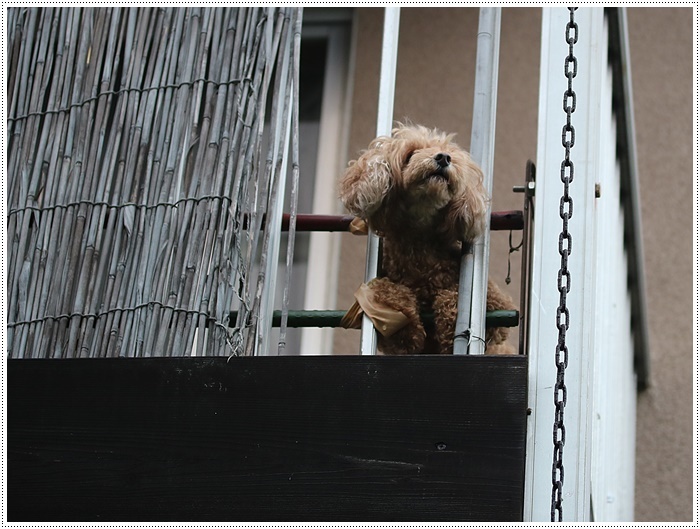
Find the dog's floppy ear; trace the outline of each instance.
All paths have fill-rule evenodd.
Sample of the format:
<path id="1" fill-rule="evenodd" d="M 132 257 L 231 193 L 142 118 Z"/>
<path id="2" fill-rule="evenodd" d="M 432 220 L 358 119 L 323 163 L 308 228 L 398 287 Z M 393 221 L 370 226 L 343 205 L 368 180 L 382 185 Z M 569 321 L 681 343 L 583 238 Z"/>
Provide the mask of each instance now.
<path id="1" fill-rule="evenodd" d="M 483 184 L 483 174 L 481 170 L 470 158 L 466 166 L 466 172 L 463 176 L 466 180 L 467 185 L 461 186 L 459 191 L 448 206 L 445 227 L 455 239 L 472 242 L 484 233 L 486 225 L 486 217 L 488 210 L 489 199 Z"/>
<path id="2" fill-rule="evenodd" d="M 353 214 L 367 220 L 379 209 L 391 186 L 392 177 L 389 163 L 382 155 L 379 142 L 374 147 L 362 154 L 358 160 L 351 161 L 339 184 L 340 198 L 346 208 Z"/>

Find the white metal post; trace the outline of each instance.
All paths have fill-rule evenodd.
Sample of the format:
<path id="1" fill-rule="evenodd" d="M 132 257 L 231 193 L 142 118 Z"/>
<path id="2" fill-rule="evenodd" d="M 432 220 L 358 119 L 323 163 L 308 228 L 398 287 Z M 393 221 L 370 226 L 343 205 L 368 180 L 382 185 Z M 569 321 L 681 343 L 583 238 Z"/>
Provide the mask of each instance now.
<path id="1" fill-rule="evenodd" d="M 570 314 L 570 324 L 566 337 L 570 360 L 566 372 L 567 402 L 564 413 L 566 435 L 563 457 L 565 476 L 563 484 L 563 522 L 589 522 L 591 485 L 592 392 L 589 387 L 594 366 L 592 351 L 595 345 L 596 251 L 597 213 L 595 199 L 596 178 L 600 171 L 599 133 L 600 129 L 600 88 L 606 65 L 606 49 L 603 39 L 603 8 L 578 8 L 575 15 L 580 34 L 574 52 L 578 62 L 578 72 L 573 81 L 577 107 L 571 119 L 577 133 L 570 155 L 576 169 L 570 190 L 574 204 L 568 230 L 572 237 L 571 253 L 568 260 L 571 281 L 567 304 Z M 538 172 L 533 240 L 533 264 L 530 310 L 529 379 L 529 407 L 532 411 L 527 430 L 524 522 L 544 522 L 550 520 L 552 481 L 555 363 L 554 357 L 558 338 L 556 312 L 559 302 L 557 279 L 560 263 L 558 238 L 561 231 L 560 202 L 563 188 L 560 173 L 564 152 L 561 130 L 567 119 L 561 101 L 567 85 L 563 64 L 568 51 L 566 26 L 570 18 L 567 7 L 544 8 L 541 49 L 537 168 Z"/>
<path id="2" fill-rule="evenodd" d="M 384 22 L 378 108 L 376 136 L 390 135 L 392 129 L 396 70 L 398 47 L 400 12 L 400 7 L 385 7 Z M 368 235 L 365 282 L 369 282 L 377 276 L 379 257 L 379 238 L 371 231 Z M 376 355 L 376 330 L 367 315 L 363 315 L 361 337 L 361 355 Z"/>
<path id="3" fill-rule="evenodd" d="M 629 90 L 625 95 L 625 115 L 630 115 L 632 108 L 631 101 L 626 100 L 631 94 L 629 63 L 623 59 L 621 72 L 610 68 L 602 80 L 600 113 L 602 126 L 599 136 L 602 167 L 598 175 L 599 191 L 595 207 L 599 211 L 597 241 L 596 283 L 598 292 L 595 309 L 596 327 L 594 368 L 592 386 L 593 411 L 591 477 L 592 522 L 629 522 L 634 520 L 634 489 L 637 380 L 634 370 L 635 339 L 630 324 L 633 319 L 628 277 L 631 257 L 625 233 L 625 215 L 630 213 L 621 203 L 621 170 L 618 158 L 617 131 L 633 124 L 615 118 L 619 113 L 613 107 L 613 75 L 621 75 Z M 622 58 L 626 45 L 625 8 L 616 8 L 618 12 L 616 20 L 606 19 L 605 40 L 619 35 L 619 47 Z M 628 165 L 634 166 L 634 129 L 627 130 L 629 144 L 622 155 L 626 157 Z M 608 32 L 610 22 L 617 22 L 620 26 L 618 32 Z"/>
<path id="4" fill-rule="evenodd" d="M 612 107 L 612 73 L 607 73 L 602 87 L 600 148 L 602 155 L 602 163 L 599 175 L 600 195 L 596 202 L 599 211 L 597 241 L 597 287 L 600 294 L 596 298 L 595 314 L 596 334 L 594 369 L 592 381 L 592 405 L 593 409 L 591 479 L 592 522 L 632 521 L 634 516 L 634 482 L 636 399 L 636 379 L 634 371 L 634 340 L 629 324 L 632 320 L 627 278 L 628 266 L 624 237 L 624 214 L 620 201 L 620 167 L 616 157 L 616 127 Z"/>
<path id="5" fill-rule="evenodd" d="M 484 175 L 484 185 L 489 196 L 492 191 L 495 138 L 500 38 L 501 7 L 481 7 L 480 11 L 478 33 L 473 114 L 470 153 L 475 162 L 480 165 Z M 454 354 L 483 354 L 485 349 L 485 320 L 488 273 L 490 233 L 490 206 L 487 212 L 486 229 L 484 235 L 470 245 L 465 245 L 461 263 L 458 308 L 454 346 Z"/>

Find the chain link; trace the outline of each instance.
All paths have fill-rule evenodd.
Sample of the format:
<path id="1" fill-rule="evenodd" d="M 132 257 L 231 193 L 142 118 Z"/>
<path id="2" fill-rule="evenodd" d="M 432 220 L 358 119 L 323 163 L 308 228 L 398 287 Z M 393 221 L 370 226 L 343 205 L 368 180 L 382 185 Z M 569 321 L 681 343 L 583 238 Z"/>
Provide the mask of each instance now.
<path id="1" fill-rule="evenodd" d="M 560 202 L 560 216 L 562 220 L 562 230 L 559 237 L 559 252 L 562 259 L 558 276 L 558 287 L 560 298 L 557 314 L 558 342 L 556 347 L 555 360 L 557 371 L 554 395 L 555 413 L 553 432 L 552 499 L 551 508 L 551 522 L 563 520 L 563 509 L 562 505 L 564 476 L 563 456 L 566 434 L 564 422 L 564 409 L 566 405 L 567 394 L 565 382 L 565 370 L 568 364 L 568 350 L 565 340 L 570 321 L 570 317 L 566 302 L 571 282 L 571 277 L 568 267 L 568 260 L 572 246 L 572 237 L 568 230 L 569 221 L 573 213 L 573 199 L 568 191 L 574 177 L 574 164 L 570 157 L 571 150 L 575 142 L 575 130 L 572 124 L 572 115 L 576 108 L 576 94 L 573 89 L 573 79 L 577 74 L 578 62 L 574 54 L 574 45 L 578 40 L 578 26 L 574 20 L 575 7 L 569 7 L 570 19 L 566 27 L 566 41 L 569 46 L 569 52 L 564 63 L 564 72 L 569 84 L 563 98 L 563 108 L 566 115 L 566 123 L 562 130 L 562 144 L 565 149 L 565 156 L 561 166 L 561 180 L 565 186 Z"/>

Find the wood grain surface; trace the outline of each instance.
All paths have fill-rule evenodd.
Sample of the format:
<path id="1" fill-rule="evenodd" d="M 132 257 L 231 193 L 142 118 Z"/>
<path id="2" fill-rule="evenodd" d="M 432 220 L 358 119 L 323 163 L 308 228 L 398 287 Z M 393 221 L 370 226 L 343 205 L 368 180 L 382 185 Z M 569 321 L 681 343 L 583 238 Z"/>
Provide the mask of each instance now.
<path id="1" fill-rule="evenodd" d="M 304 357 L 141 359 L 8 360 L 7 423 L 8 520 L 15 521 L 518 521 L 522 516 L 526 406 L 526 362 L 524 357 Z"/>

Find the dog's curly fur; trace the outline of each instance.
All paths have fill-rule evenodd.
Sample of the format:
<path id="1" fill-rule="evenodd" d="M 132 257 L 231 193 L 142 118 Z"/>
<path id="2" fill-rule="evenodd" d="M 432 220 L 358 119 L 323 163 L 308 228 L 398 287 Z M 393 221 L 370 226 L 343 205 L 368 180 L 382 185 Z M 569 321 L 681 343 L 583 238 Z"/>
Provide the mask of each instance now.
<path id="1" fill-rule="evenodd" d="M 471 242 L 484 233 L 488 201 L 481 171 L 467 152 L 453 142 L 453 135 L 421 126 L 400 124 L 389 137 L 376 137 L 357 160 L 351 161 L 340 183 L 340 199 L 351 213 L 365 220 L 383 240 L 383 276 L 369 283 L 377 301 L 405 314 L 409 320 L 408 325 L 390 337 L 379 336 L 379 349 L 386 354 L 451 353 L 455 329 L 461 247 L 463 241 Z M 487 354 L 512 353 L 512 347 L 506 343 L 507 329 L 496 328 L 487 330 Z M 486 310 L 514 309 L 512 301 L 489 279 Z M 423 325 L 419 316 L 421 311 L 431 310 L 435 313 L 434 326 Z"/>

